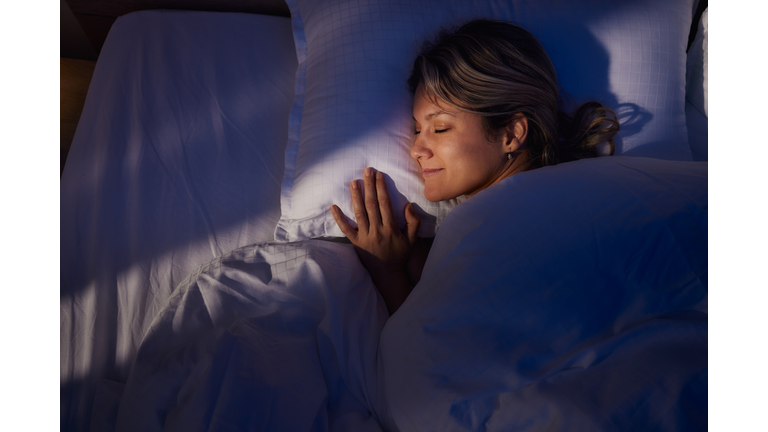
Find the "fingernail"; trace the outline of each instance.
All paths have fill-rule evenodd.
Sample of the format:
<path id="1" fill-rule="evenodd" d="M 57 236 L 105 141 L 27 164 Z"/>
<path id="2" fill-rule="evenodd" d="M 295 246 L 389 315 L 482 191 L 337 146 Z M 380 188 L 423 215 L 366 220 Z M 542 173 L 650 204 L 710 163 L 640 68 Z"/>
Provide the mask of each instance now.
<path id="1" fill-rule="evenodd" d="M 358 184 L 356 180 L 355 180 L 351 182 L 351 185 L 352 189 L 356 189 L 358 188 Z"/>
<path id="2" fill-rule="evenodd" d="M 366 177 L 370 177 L 371 175 L 371 168 L 367 168 L 364 170 L 364 174 Z"/>
<path id="3" fill-rule="evenodd" d="M 376 174 L 376 178 L 378 179 L 382 179 L 383 177 L 381 172 L 377 172 Z"/>

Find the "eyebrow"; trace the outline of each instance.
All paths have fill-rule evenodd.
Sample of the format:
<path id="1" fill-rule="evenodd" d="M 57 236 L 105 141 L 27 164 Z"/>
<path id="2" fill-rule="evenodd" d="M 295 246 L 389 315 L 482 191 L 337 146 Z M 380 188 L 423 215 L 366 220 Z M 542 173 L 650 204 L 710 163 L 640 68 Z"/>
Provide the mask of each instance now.
<path id="1" fill-rule="evenodd" d="M 435 117 L 445 114 L 450 116 L 455 117 L 455 114 L 451 112 L 443 110 L 441 110 L 428 114 L 424 119 L 428 121 Z M 414 118 L 413 116 L 414 121 L 419 121 Z"/>

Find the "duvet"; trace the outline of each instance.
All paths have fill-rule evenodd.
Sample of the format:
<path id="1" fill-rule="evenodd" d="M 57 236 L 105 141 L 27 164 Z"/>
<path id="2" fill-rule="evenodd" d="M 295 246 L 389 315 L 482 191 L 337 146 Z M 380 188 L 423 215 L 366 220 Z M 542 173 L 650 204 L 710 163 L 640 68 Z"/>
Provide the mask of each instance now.
<path id="1" fill-rule="evenodd" d="M 453 209 L 439 229 L 421 280 L 401 308 L 391 316 L 350 244 L 317 240 L 284 244 L 255 244 L 224 255 L 197 269 L 177 287 L 146 333 L 125 386 L 102 383 L 110 397 L 96 400 L 92 429 L 145 430 L 449 431 L 484 430 L 705 430 L 707 418 L 707 163 L 673 162 L 639 158 L 614 157 L 569 163 L 517 175 L 488 188 Z"/>

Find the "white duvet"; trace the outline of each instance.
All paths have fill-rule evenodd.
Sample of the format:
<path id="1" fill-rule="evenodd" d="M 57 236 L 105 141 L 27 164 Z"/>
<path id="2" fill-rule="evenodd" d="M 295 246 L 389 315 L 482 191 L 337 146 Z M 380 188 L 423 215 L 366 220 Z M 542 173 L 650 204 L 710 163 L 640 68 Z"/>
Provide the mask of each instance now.
<path id="1" fill-rule="evenodd" d="M 165 308 L 155 319 L 143 343 L 122 395 L 117 421 L 118 431 L 284 430 L 288 431 L 333 430 L 381 430 L 372 414 L 376 405 L 376 361 L 378 337 L 387 317 L 386 308 L 351 246 L 323 241 L 309 241 L 296 244 L 256 245 L 236 250 L 202 267 L 179 286 Z"/>
<path id="2" fill-rule="evenodd" d="M 456 208 L 442 226 L 427 260 L 421 281 L 384 328 L 379 346 L 391 427 L 404 431 L 429 430 L 560 431 L 707 430 L 707 163 L 671 162 L 643 158 L 609 157 L 564 164 L 517 175 L 477 194 Z"/>
<path id="3" fill-rule="evenodd" d="M 404 430 L 693 430 L 707 427 L 707 163 L 613 157 L 558 165 L 511 177 L 457 206 L 440 228 L 421 280 L 401 308 L 388 320 L 385 306 L 350 245 L 316 240 L 289 244 L 261 244 L 242 248 L 207 263 L 182 282 L 150 326 L 124 388 L 112 385 L 113 402 L 94 406 L 92 429 L 150 430 Z"/>

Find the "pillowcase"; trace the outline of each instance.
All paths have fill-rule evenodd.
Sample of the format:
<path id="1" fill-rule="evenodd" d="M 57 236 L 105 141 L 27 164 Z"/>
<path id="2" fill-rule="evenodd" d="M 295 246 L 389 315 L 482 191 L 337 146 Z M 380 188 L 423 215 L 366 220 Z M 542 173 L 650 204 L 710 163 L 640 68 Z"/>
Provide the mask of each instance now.
<path id="1" fill-rule="evenodd" d="M 578 102 L 597 100 L 616 110 L 623 127 L 616 140 L 616 154 L 690 161 L 684 108 L 686 47 L 692 14 L 692 0 L 651 0 L 629 4 L 610 0 L 571 2 L 552 0 L 517 0 L 477 2 L 427 0 L 414 2 L 407 0 L 288 0 L 299 62 L 281 194 L 282 215 L 275 232 L 276 241 L 296 241 L 314 237 L 343 236 L 329 211 L 330 204 L 337 204 L 347 216 L 353 215 L 348 186 L 352 179 L 362 179 L 362 170 L 369 165 L 386 174 L 399 224 L 404 227 L 403 209 L 407 202 L 414 202 L 422 219 L 419 236 L 433 236 L 436 228 L 457 201 L 430 203 L 425 199 L 418 169 L 408 154 L 412 135 L 412 98 L 405 83 L 421 42 L 432 37 L 440 27 L 480 17 L 505 20 L 521 25 L 540 39 L 556 67 L 561 87 Z"/>

